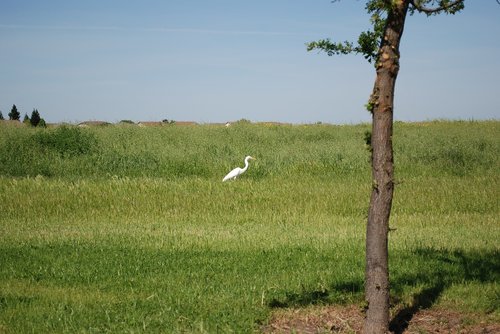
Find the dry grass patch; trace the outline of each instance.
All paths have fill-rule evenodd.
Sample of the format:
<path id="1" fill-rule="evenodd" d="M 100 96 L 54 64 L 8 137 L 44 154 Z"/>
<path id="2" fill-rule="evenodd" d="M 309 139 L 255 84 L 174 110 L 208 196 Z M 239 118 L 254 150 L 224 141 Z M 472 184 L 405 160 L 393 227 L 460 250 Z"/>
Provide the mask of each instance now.
<path id="1" fill-rule="evenodd" d="M 363 310 L 358 306 L 353 305 L 347 306 L 316 306 L 298 309 L 281 309 L 275 312 L 268 324 L 262 328 L 262 333 L 271 334 L 299 333 L 306 334 L 335 333 L 347 334 L 362 333 L 364 318 Z M 402 318 L 398 324 L 396 320 L 390 333 L 401 334 L 425 334 L 450 333 L 491 334 L 500 333 L 500 324 L 493 315 L 488 315 L 468 313 L 461 313 L 449 310 L 433 309 L 420 310 L 412 316 L 408 323 Z"/>
<path id="2" fill-rule="evenodd" d="M 314 306 L 301 309 L 281 309 L 275 312 L 268 324 L 263 328 L 263 332 L 268 334 L 287 333 L 361 333 L 364 316 L 362 312 L 357 306 Z"/>

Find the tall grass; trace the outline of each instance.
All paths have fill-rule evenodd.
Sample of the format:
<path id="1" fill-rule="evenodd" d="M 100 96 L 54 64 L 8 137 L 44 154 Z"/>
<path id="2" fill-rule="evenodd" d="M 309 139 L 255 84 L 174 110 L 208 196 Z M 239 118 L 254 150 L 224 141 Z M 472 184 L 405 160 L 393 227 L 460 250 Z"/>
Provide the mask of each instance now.
<path id="1" fill-rule="evenodd" d="M 119 127 L 61 130 L 49 130 L 0 128 L 0 332 L 14 333 L 93 332 L 255 332 L 266 322 L 273 308 L 332 303 L 362 303 L 364 262 L 364 231 L 370 186 L 369 153 L 364 146 L 363 136 L 368 126 L 267 126 L 240 124 L 230 128 L 211 126 L 147 128 Z M 500 277 L 498 184 L 499 122 L 436 122 L 419 124 L 396 124 L 394 141 L 397 181 L 390 235 L 391 287 L 395 305 L 409 305 L 420 299 L 420 305 L 450 308 L 479 314 L 479 320 L 500 321 L 498 298 Z M 237 182 L 221 183 L 222 177 L 249 153 L 258 158 Z"/>
<path id="2" fill-rule="evenodd" d="M 144 128 L 125 126 L 89 128 L 63 127 L 48 129 L 15 128 L 0 125 L 0 175 L 10 176 L 91 177 L 132 177 L 147 176 L 173 179 L 183 177 L 219 178 L 225 171 L 237 165 L 242 165 L 243 156 L 250 154 L 259 158 L 248 178 L 256 180 L 276 175 L 283 177 L 311 176 L 318 177 L 366 177 L 369 173 L 368 155 L 363 138 L 369 125 L 345 126 L 311 125 L 289 126 L 265 126 L 241 123 L 228 128 L 219 126 L 167 126 L 159 128 Z M 395 156 L 398 176 L 402 178 L 423 175 L 431 176 L 454 175 L 458 176 L 496 172 L 498 165 L 498 122 L 473 122 L 395 123 Z"/>
<path id="3" fill-rule="evenodd" d="M 367 127 L 363 126 L 349 128 L 326 126 L 274 126 L 268 127 L 242 123 L 229 128 L 217 126 L 197 126 L 193 127 L 169 126 L 160 128 L 112 127 L 83 129 L 77 128 L 59 128 L 46 130 L 3 128 L 0 145 L 2 159 L 0 174 L 11 176 L 90 177 L 107 177 L 111 176 L 128 177 L 148 176 L 172 179 L 182 177 L 218 178 L 227 170 L 237 165 L 242 165 L 244 156 L 250 154 L 256 156 L 259 162 L 254 166 L 250 178 L 257 179 L 272 175 L 289 176 L 308 174 L 317 175 L 331 173 L 352 175 L 368 169 L 367 156 L 359 136 Z"/>

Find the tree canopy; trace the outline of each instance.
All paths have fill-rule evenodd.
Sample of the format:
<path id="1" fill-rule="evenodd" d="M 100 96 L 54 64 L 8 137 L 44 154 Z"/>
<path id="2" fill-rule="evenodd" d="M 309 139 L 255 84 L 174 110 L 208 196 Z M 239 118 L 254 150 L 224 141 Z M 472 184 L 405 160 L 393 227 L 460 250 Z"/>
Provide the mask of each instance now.
<path id="1" fill-rule="evenodd" d="M 30 124 L 35 127 L 38 126 L 41 120 L 41 119 L 40 115 L 37 109 L 33 109 L 30 120 Z"/>
<path id="2" fill-rule="evenodd" d="M 14 104 L 12 107 L 11 111 L 8 115 L 10 120 L 20 120 L 20 114 L 18 110 L 17 109 L 16 105 Z"/>
<path id="3" fill-rule="evenodd" d="M 366 2 L 365 10 L 370 14 L 370 21 L 372 25 L 372 29 L 367 31 L 361 32 L 356 43 L 350 41 L 336 42 L 332 42 L 329 38 L 311 42 L 307 44 L 307 51 L 317 50 L 326 52 L 329 56 L 347 54 L 360 54 L 371 63 L 378 60 L 380 45 L 384 30 L 387 23 L 387 16 L 394 6 L 395 1 L 387 0 L 370 0 Z M 425 14 L 429 16 L 442 13 L 455 14 L 464 8 L 464 0 L 458 0 L 454 1 L 448 0 L 410 0 L 408 9 L 410 16 L 417 12 Z M 334 0 L 331 2 L 337 2 L 341 0 Z"/>

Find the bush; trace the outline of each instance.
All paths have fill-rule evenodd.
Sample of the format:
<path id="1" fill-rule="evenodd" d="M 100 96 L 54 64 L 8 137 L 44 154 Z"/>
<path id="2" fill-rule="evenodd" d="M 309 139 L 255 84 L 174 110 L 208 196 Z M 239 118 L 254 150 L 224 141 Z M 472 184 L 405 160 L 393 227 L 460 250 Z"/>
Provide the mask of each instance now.
<path id="1" fill-rule="evenodd" d="M 79 128 L 65 126 L 61 126 L 52 131 L 46 132 L 39 132 L 34 135 L 35 142 L 43 148 L 57 152 L 62 157 L 66 157 L 77 156 L 90 153 L 96 150 L 98 142 L 94 135 L 90 132 L 86 132 Z"/>

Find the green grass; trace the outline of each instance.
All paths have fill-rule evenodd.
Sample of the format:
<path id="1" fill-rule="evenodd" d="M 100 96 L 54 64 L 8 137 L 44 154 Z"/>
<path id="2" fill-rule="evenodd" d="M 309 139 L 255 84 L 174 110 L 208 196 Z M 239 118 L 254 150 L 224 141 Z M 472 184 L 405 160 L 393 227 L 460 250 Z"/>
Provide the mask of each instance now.
<path id="1" fill-rule="evenodd" d="M 112 127 L 69 130 L 0 127 L 0 332 L 12 333 L 139 332 L 257 332 L 275 308 L 334 303 L 362 303 L 364 264 L 364 229 L 370 189 L 369 154 L 362 139 L 369 126 L 264 126 L 240 124 L 230 128 L 210 126 L 148 128 Z M 391 217 L 390 248 L 391 290 L 396 306 L 444 307 L 500 319 L 499 184 L 500 122 L 431 122 L 420 124 L 396 123 L 394 140 L 397 184 Z M 240 165 L 248 153 L 258 158 L 237 182 L 221 183 L 221 179 L 232 167 Z"/>

